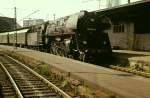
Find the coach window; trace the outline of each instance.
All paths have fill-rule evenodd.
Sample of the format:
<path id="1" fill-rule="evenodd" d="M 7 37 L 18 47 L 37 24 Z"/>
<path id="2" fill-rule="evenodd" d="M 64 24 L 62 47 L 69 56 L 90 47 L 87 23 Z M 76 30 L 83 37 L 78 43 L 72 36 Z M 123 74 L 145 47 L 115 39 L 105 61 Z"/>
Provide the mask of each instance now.
<path id="1" fill-rule="evenodd" d="M 113 25 L 113 33 L 123 33 L 124 31 L 124 25 L 122 24 L 115 24 L 117 25 Z"/>

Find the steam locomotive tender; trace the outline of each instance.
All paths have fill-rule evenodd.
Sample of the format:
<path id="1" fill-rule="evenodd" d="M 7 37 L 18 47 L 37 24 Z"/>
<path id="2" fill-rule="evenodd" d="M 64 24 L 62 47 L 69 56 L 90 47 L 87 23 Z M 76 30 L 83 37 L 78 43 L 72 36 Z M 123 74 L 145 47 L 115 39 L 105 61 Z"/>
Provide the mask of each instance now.
<path id="1" fill-rule="evenodd" d="M 68 16 L 61 18 L 58 19 L 54 21 L 50 21 L 47 27 L 45 34 L 44 33 L 45 39 L 45 43 L 47 48 L 49 52 L 58 55 L 65 56 L 80 60 L 93 63 L 98 62 L 102 62 L 106 60 L 111 56 L 112 52 L 108 36 L 107 32 L 111 25 L 109 19 L 103 16 L 99 16 L 95 14 L 97 13 L 92 12 L 82 11 L 73 15 Z"/>

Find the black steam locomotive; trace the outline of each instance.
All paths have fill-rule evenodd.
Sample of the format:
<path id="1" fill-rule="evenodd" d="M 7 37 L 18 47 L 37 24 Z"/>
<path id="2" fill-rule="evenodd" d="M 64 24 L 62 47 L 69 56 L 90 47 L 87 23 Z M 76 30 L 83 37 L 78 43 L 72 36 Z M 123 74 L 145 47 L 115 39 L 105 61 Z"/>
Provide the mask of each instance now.
<path id="1" fill-rule="evenodd" d="M 104 16 L 100 16 L 96 15 L 97 14 L 93 12 L 81 11 L 81 12 L 68 16 L 44 23 L 45 24 L 29 27 L 28 29 L 22 30 L 18 30 L 17 37 L 17 43 L 15 42 L 14 38 L 13 38 L 16 33 L 12 32 L 6 32 L 0 35 L 0 37 L 5 36 L 1 41 L 0 39 L 0 43 L 7 44 L 12 44 L 16 43 L 17 46 L 38 48 L 41 50 L 46 49 L 46 52 L 52 53 L 53 54 L 67 57 L 79 60 L 93 63 L 97 62 L 101 62 L 111 56 L 112 52 L 107 32 L 111 25 L 109 19 Z"/>
<path id="2" fill-rule="evenodd" d="M 109 19 L 103 16 L 102 17 L 98 16 L 94 13 L 90 12 L 82 11 L 79 13 L 77 13 L 73 15 L 61 18 L 51 22 L 47 25 L 47 29 L 45 33 L 45 42 L 49 50 L 49 52 L 54 54 L 63 56 L 70 57 L 76 59 L 83 60 L 81 61 L 96 62 L 101 61 L 102 59 L 110 57 L 112 52 L 108 36 L 107 31 L 110 27 L 110 23 Z"/>

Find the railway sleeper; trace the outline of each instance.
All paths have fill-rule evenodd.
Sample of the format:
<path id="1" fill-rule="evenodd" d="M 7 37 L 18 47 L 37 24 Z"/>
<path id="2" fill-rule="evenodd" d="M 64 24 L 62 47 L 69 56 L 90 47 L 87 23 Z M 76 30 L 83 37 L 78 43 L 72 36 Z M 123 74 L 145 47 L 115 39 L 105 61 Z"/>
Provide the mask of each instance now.
<path id="1" fill-rule="evenodd" d="M 47 98 L 45 97 L 49 98 L 53 98 L 51 97 L 56 98 L 57 98 L 57 94 L 55 93 L 48 93 L 44 94 L 29 94 L 24 96 L 27 98 L 40 97 Z"/>
<path id="2" fill-rule="evenodd" d="M 23 94 L 40 94 L 49 93 L 53 93 L 51 90 L 47 89 L 45 90 L 39 90 L 41 91 L 37 90 L 33 90 L 23 91 L 22 89 Z"/>
<path id="3" fill-rule="evenodd" d="M 35 86 L 31 85 L 33 86 L 29 85 L 19 85 L 20 88 L 29 88 L 27 87 L 31 88 L 35 88 Z M 36 85 L 36 88 L 41 87 L 45 87 L 45 85 Z"/>
<path id="4" fill-rule="evenodd" d="M 46 87 L 43 87 L 41 88 L 31 88 L 33 89 L 29 88 L 23 88 L 22 91 L 26 91 L 39 90 L 46 90 L 50 88 Z"/>

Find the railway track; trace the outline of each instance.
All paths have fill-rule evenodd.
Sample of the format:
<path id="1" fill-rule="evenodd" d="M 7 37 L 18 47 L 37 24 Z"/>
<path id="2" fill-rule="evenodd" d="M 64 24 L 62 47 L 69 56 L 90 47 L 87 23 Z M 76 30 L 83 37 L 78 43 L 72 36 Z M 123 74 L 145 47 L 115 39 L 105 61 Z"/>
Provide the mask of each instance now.
<path id="1" fill-rule="evenodd" d="M 1 67 L 0 72 L 4 74 L 0 74 L 0 78 L 3 77 L 7 77 L 6 79 L 2 80 L 2 88 L 5 88 L 5 83 L 7 84 L 7 82 L 8 82 L 8 87 L 12 89 L 9 89 L 11 92 L 10 96 L 11 95 L 13 96 L 7 98 L 13 98 L 17 97 L 24 98 L 31 98 L 35 97 L 45 98 L 71 98 L 70 96 L 60 89 L 55 85 L 46 79 L 42 76 L 37 73 L 28 67 L 12 58 L 11 57 L 0 54 L 0 63 Z M 8 97 L 6 96 L 5 95 L 5 91 L 8 91 L 4 89 L 2 89 L 3 91 L 4 97 Z M 54 83 L 58 85 L 60 84 Z M 8 78 L 9 76 L 9 80 Z"/>
<path id="2" fill-rule="evenodd" d="M 9 78 L 4 71 L 2 67 L 0 67 L 0 79 L 1 91 L 2 95 L 1 93 L 0 97 L 11 98 L 15 98 L 16 96 L 15 92 L 12 85 L 11 86 L 11 81 L 10 83 Z"/>

